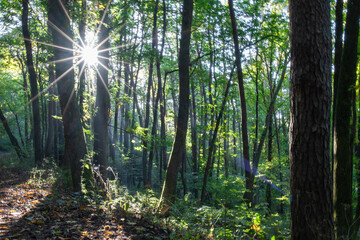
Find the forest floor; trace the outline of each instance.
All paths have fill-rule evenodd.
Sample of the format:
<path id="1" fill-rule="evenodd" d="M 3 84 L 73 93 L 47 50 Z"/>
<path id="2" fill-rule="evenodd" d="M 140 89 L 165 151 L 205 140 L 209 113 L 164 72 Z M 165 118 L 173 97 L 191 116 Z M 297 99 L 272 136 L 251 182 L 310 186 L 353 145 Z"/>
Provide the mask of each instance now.
<path id="1" fill-rule="evenodd" d="M 30 177 L 29 173 L 19 170 L 5 167 L 0 165 L 0 239 L 57 239 L 61 240 L 70 239 L 169 239 L 170 231 L 159 226 L 153 223 L 139 215 L 126 212 L 123 210 L 109 212 L 109 210 L 88 203 L 82 200 L 79 195 L 54 190 L 50 184 L 45 182 L 40 184 L 35 181 L 29 181 Z"/>

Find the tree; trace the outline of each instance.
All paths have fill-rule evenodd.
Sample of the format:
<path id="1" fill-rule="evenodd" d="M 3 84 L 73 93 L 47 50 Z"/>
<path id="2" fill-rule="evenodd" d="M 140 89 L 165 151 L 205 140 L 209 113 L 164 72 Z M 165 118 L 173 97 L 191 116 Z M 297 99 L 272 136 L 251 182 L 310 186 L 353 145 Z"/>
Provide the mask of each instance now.
<path id="1" fill-rule="evenodd" d="M 239 43 L 236 24 L 236 20 L 233 5 L 233 0 L 228 0 L 229 7 L 233 38 L 235 51 L 235 60 L 237 71 L 238 86 L 240 99 L 241 109 L 241 118 L 242 126 L 241 124 L 242 129 L 243 151 L 243 156 L 245 159 L 245 167 L 246 173 L 245 171 L 246 181 L 246 191 L 244 195 L 245 201 L 249 204 L 253 202 L 253 178 L 250 163 L 249 143 L 248 139 L 247 120 L 246 100 L 245 96 L 243 76 L 241 62 L 241 55 L 239 47 Z"/>
<path id="2" fill-rule="evenodd" d="M 290 159 L 291 171 L 290 175 L 291 201 L 291 239 L 334 239 L 333 206 L 331 188 L 329 159 L 330 147 L 330 119 L 331 97 L 331 36 L 330 13 L 330 1 L 326 0 L 309 1 L 301 0 L 289 0 L 290 22 L 291 68 L 290 93 L 291 104 L 290 121 Z"/>
<path id="3" fill-rule="evenodd" d="M 26 64 L 28 69 L 29 75 L 31 93 L 31 97 L 33 118 L 33 141 L 35 160 L 35 162 L 38 166 L 41 162 L 42 156 L 41 150 L 42 152 L 41 145 L 41 129 L 40 122 L 41 124 L 40 111 L 39 100 L 37 79 L 37 75 L 34 68 L 32 49 L 31 39 L 29 30 L 28 25 L 28 15 L 29 9 L 28 4 L 28 0 L 22 0 L 22 30 L 25 43 L 26 51 Z"/>
<path id="4" fill-rule="evenodd" d="M 64 128 L 64 137 L 65 143 L 64 154 L 64 158 L 63 162 L 66 167 L 70 167 L 71 170 L 73 191 L 81 191 L 81 160 L 87 152 L 85 139 L 82 127 L 77 99 L 75 96 L 75 90 L 74 69 L 72 59 L 73 55 L 72 51 L 67 51 L 73 49 L 72 42 L 67 37 L 71 38 L 70 21 L 66 13 L 65 7 L 68 2 L 67 0 L 48 0 L 48 17 L 50 25 L 52 26 L 50 30 L 52 34 L 54 47 L 55 72 L 60 102 L 60 106 L 62 115 L 62 120 Z"/>
<path id="5" fill-rule="evenodd" d="M 13 134 L 8 124 L 8 122 L 3 113 L 0 107 L 0 119 L 10 140 L 12 145 L 14 148 L 19 159 L 23 162 L 26 157 L 26 155 L 24 152 L 21 148 L 16 138 Z"/>
<path id="6" fill-rule="evenodd" d="M 189 110 L 189 105 L 190 101 L 189 97 L 190 93 L 189 80 L 190 76 L 189 72 L 190 58 L 190 47 L 191 31 L 193 7 L 193 0 L 183 0 L 182 23 L 180 47 L 178 62 L 179 68 L 179 109 L 177 123 L 176 133 L 169 161 L 162 192 L 160 202 L 173 203 L 175 199 L 176 187 L 178 171 L 183 158 L 187 130 Z"/>
<path id="7" fill-rule="evenodd" d="M 350 131 L 350 123 L 352 116 L 352 109 L 353 97 L 352 90 L 355 85 L 356 79 L 357 57 L 359 27 L 360 5 L 360 1 L 356 0 L 348 1 L 348 10 L 346 20 L 345 35 L 345 39 L 343 48 L 339 74 L 335 99 L 334 144 L 334 210 L 335 232 L 337 239 L 349 238 L 349 229 L 352 224 L 352 191 L 353 153 L 350 147 L 352 141 Z"/>
<path id="8" fill-rule="evenodd" d="M 100 28 L 98 41 L 100 45 L 98 50 L 99 52 L 99 64 L 97 74 L 97 79 L 96 83 L 97 87 L 96 96 L 96 114 L 94 118 L 94 163 L 100 165 L 100 172 L 104 180 L 107 178 L 108 158 L 108 127 L 110 104 L 110 97 L 108 87 L 108 83 L 109 49 L 110 45 L 108 37 L 109 35 L 109 30 L 108 26 L 109 22 L 109 18 L 108 13 L 100 10 L 100 15 L 104 17 L 100 23 L 99 29 Z M 103 5 L 108 1 L 102 1 Z M 109 3 L 107 7 L 108 9 Z"/>

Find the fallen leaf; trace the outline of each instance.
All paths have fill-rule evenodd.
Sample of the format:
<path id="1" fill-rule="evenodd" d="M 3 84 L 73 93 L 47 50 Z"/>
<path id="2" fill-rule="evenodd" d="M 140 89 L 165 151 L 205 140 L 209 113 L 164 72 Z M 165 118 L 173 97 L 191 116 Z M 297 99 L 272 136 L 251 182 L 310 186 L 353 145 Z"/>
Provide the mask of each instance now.
<path id="1" fill-rule="evenodd" d="M 171 205 L 171 204 L 168 205 L 163 207 L 160 211 L 160 215 L 163 215 L 170 209 Z"/>

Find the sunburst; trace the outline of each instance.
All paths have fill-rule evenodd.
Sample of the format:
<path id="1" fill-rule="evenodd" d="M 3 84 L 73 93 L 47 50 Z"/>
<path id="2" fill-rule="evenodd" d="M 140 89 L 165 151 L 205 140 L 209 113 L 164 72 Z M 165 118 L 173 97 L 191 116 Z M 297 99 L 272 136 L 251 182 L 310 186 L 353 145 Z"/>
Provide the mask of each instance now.
<path id="1" fill-rule="evenodd" d="M 81 52 L 80 56 L 83 61 L 84 59 L 85 64 L 90 67 L 92 66 L 96 66 L 98 62 L 98 51 L 97 47 L 94 47 L 89 45 L 85 45 L 81 50 Z"/>

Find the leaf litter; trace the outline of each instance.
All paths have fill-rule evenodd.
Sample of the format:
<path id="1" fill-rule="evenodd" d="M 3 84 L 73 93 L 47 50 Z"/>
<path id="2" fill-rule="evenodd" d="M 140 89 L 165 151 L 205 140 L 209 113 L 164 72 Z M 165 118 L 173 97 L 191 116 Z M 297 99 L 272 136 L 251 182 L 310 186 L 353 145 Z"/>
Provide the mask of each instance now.
<path id="1" fill-rule="evenodd" d="M 15 169 L 0 166 L 0 239 L 56 239 L 60 240 L 81 239 L 132 239 L 136 240 L 145 239 L 169 239 L 170 231 L 152 223 L 139 215 L 135 215 L 126 211 L 110 211 L 84 201 L 76 194 L 52 191 L 51 186 L 45 182 L 41 185 L 32 183 L 25 180 L 29 179 L 29 174 Z"/>

